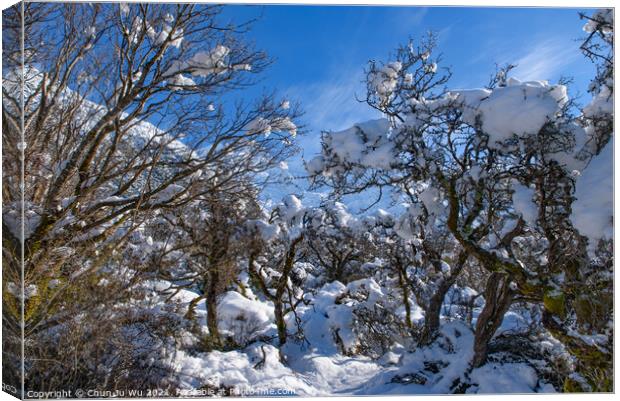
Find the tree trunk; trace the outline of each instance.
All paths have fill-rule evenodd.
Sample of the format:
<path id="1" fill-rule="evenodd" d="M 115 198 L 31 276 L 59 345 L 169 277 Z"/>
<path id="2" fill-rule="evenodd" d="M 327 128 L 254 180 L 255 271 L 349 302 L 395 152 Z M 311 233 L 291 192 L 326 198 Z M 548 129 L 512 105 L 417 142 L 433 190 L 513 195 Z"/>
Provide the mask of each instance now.
<path id="1" fill-rule="evenodd" d="M 406 322 L 407 328 L 411 331 L 413 328 L 411 317 L 411 306 L 409 302 L 409 289 L 408 284 L 405 277 L 406 272 L 399 266 L 398 276 L 399 280 L 399 286 L 401 287 L 403 299 L 406 315 Z"/>
<path id="2" fill-rule="evenodd" d="M 207 318 L 207 327 L 208 327 L 211 344 L 216 348 L 221 346 L 221 340 L 218 328 L 217 305 L 219 278 L 219 273 L 217 267 L 212 267 L 209 273 L 209 278 L 207 288 L 205 289 L 206 296 Z"/>
<path id="3" fill-rule="evenodd" d="M 435 338 L 440 326 L 440 317 L 442 304 L 446 294 L 455 282 L 463 268 L 468 257 L 467 253 L 463 251 L 459 255 L 450 275 L 447 277 L 439 284 L 437 289 L 431 297 L 428 302 L 425 309 L 425 315 L 424 326 L 419 343 L 421 345 L 429 345 Z"/>
<path id="4" fill-rule="evenodd" d="M 292 241 L 286 254 L 282 274 L 278 282 L 274 302 L 274 309 L 275 321 L 277 326 L 279 343 L 280 347 L 286 343 L 287 337 L 286 324 L 284 319 L 285 315 L 284 304 L 283 298 L 287 287 L 288 279 L 293 268 L 296 252 L 297 245 L 303 240 L 303 236 L 300 236 Z"/>
<path id="5" fill-rule="evenodd" d="M 511 304 L 513 295 L 510 286 L 511 279 L 509 275 L 499 272 L 492 272 L 488 279 L 484 295 L 485 297 L 485 305 L 478 318 L 475 331 L 473 367 L 479 367 L 486 361 L 488 349 L 488 344 L 499 326 L 500 326 L 504 316 Z"/>
<path id="6" fill-rule="evenodd" d="M 285 344 L 287 339 L 286 323 L 284 319 L 284 308 L 283 303 L 281 299 L 277 299 L 274 306 L 274 312 L 278 335 L 279 345 L 281 346 Z"/>
<path id="7" fill-rule="evenodd" d="M 427 306 L 425 309 L 424 325 L 419 344 L 422 345 L 429 345 L 435 338 L 440 326 L 440 315 L 442 303 L 449 286 L 441 286 L 433 295 L 429 301 Z"/>

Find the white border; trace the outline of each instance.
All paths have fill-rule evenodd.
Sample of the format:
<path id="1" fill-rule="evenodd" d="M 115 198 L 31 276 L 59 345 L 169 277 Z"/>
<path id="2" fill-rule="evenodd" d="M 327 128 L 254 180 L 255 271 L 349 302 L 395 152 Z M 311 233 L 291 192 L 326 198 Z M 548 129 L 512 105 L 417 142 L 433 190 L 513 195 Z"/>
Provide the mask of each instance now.
<path id="1" fill-rule="evenodd" d="M 266 1 L 254 0 L 227 0 L 223 1 L 182 1 L 194 3 L 204 3 L 259 4 L 277 4 L 334 5 L 382 5 L 405 6 L 462 6 L 485 7 L 547 7 L 580 8 L 614 7 L 613 1 L 592 0 L 586 1 L 564 0 L 546 0 L 538 1 L 524 0 L 520 1 L 506 0 L 501 2 L 490 0 L 454 0 L 450 1 L 440 0 L 428 0 L 424 1 L 408 0 L 395 0 L 383 1 L 339 0 L 335 1 L 325 0 L 304 1 L 294 0 L 270 0 Z M 520 395 L 459 395 L 459 399 L 466 400 L 489 399 L 489 397 L 498 397 L 502 400 L 513 401 L 534 397 L 538 400 L 552 399 L 573 400 L 582 400 L 586 397 L 590 400 L 611 400 L 614 395 L 608 394 L 542 394 Z M 395 401 L 416 400 L 429 400 L 446 399 L 457 395 L 436 395 L 428 396 L 415 396 L 377 396 L 373 398 L 381 398 L 385 397 Z M 618 352 L 614 354 L 614 384 L 618 386 Z M 617 172 L 618 164 L 614 164 L 614 189 L 620 188 L 620 176 Z M 4 9 L 16 3 L 16 1 L 6 0 L 0 0 L 0 7 Z M 0 392 L 0 400 L 15 400 L 15 398 L 4 392 Z M 615 224 L 614 235 L 616 239 L 620 238 L 620 224 Z M 620 155 L 620 141 L 615 141 L 615 155 Z M 336 397 L 312 397 L 313 400 L 327 401 Z M 344 401 L 354 401 L 360 397 L 346 397 L 337 398 Z M 620 310 L 618 306 L 618 298 L 614 292 L 615 301 L 614 306 L 616 313 Z M 618 344 L 617 325 L 615 325 L 614 344 Z M 618 240 L 614 245 L 614 255 L 618 257 Z M 616 90 L 614 99 L 616 112 L 618 103 L 618 96 Z M 618 288 L 617 274 L 614 275 L 614 289 Z M 149 2 L 163 3 L 172 1 L 153 0 Z M 617 217 L 617 203 L 614 203 L 614 214 Z M 64 0 L 68 2 L 79 2 L 79 0 Z M 152 398 L 156 400 L 170 400 L 170 398 L 166 399 Z M 619 199 L 614 195 L 614 202 Z M 578 26 L 578 21 L 576 16 L 576 26 Z M 127 0 L 128 3 L 137 1 Z M 2 168 L 0 163 L 0 173 Z"/>

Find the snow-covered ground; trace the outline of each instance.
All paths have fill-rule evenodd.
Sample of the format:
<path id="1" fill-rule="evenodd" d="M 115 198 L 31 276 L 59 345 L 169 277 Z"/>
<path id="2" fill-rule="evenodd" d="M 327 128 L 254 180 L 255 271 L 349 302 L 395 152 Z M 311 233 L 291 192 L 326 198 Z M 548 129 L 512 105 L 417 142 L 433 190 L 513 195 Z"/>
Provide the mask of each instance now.
<path id="1" fill-rule="evenodd" d="M 353 328 L 352 306 L 337 301 L 338 297 L 361 286 L 368 288 L 377 284 L 371 279 L 363 279 L 345 285 L 338 282 L 327 283 L 310 297 L 308 304 L 298 309 L 306 340 L 297 342 L 291 339 L 279 350 L 275 341 L 277 337 L 273 316 L 273 304 L 260 300 L 246 288 L 245 296 L 235 291 L 226 292 L 219 302 L 220 330 L 224 333 L 238 333 L 248 329 L 249 345 L 240 350 L 229 351 L 193 352 L 182 350 L 171 350 L 165 357 L 166 363 L 173 367 L 177 377 L 177 386 L 182 390 L 190 391 L 202 388 L 231 388 L 240 394 L 287 395 L 311 396 L 327 395 L 418 394 L 444 394 L 458 391 L 470 393 L 510 393 L 555 392 L 554 387 L 539 376 L 533 366 L 522 362 L 490 362 L 477 369 L 470 369 L 474 336 L 472 328 L 459 320 L 452 321 L 445 314 L 439 338 L 429 346 L 419 348 L 397 344 L 378 358 L 359 355 L 344 355 L 341 346 L 354 346 L 357 339 Z M 523 329 L 526 320 L 521 312 L 509 311 L 497 334 Z M 207 333 L 205 304 L 202 300 L 195 311 L 203 332 Z M 184 289 L 174 299 L 186 305 L 197 295 Z M 412 319 L 419 324 L 424 317 L 421 308 L 414 304 L 412 308 Z M 454 296 L 449 293 L 443 309 L 446 314 L 454 308 L 450 300 Z M 473 310 L 473 325 L 483 303 L 482 299 Z M 294 322 L 289 313 L 289 332 L 294 332 Z M 338 333 L 342 343 L 335 342 L 334 331 Z M 379 287 L 370 290 L 381 296 Z M 366 302 L 372 302 L 371 295 Z"/>

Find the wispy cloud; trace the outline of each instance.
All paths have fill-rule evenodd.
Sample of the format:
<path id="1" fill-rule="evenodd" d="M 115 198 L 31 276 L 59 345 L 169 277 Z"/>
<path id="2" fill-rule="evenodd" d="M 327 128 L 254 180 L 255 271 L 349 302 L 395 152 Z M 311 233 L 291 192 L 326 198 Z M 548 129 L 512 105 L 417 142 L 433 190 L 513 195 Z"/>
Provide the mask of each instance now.
<path id="1" fill-rule="evenodd" d="M 356 100 L 356 95 L 360 97 L 365 95 L 364 75 L 361 66 L 348 68 L 332 68 L 333 72 L 325 81 L 318 81 L 292 87 L 285 91 L 286 95 L 291 99 L 300 101 L 305 114 L 303 119 L 306 125 L 307 134 L 297 138 L 297 143 L 301 149 L 300 154 L 288 160 L 288 169 L 281 173 L 290 178 L 288 182 L 269 186 L 265 191 L 266 197 L 278 200 L 285 194 L 294 193 L 304 197 L 304 202 L 310 204 L 317 204 L 330 192 L 326 189 L 313 192 L 308 191 L 308 182 L 303 178 L 306 174 L 302 160 L 308 160 L 320 153 L 321 149 L 320 131 L 335 131 L 348 128 L 358 122 L 380 117 L 378 113 L 365 104 Z"/>
<path id="2" fill-rule="evenodd" d="M 421 8 L 417 8 L 417 9 L 411 16 L 407 18 L 407 21 L 406 21 L 408 25 L 418 25 L 423 21 L 429 10 L 429 8 L 427 7 L 423 7 Z"/>
<path id="3" fill-rule="evenodd" d="M 566 66 L 570 64 L 580 57 L 580 54 L 576 44 L 569 44 L 564 40 L 550 39 L 537 44 L 529 51 L 516 60 L 511 60 L 507 59 L 506 62 L 517 64 L 517 68 L 513 71 L 514 76 L 526 80 L 547 80 L 556 78 L 564 71 Z"/>
<path id="4" fill-rule="evenodd" d="M 286 91 L 291 98 L 300 100 L 305 113 L 304 119 L 308 125 L 308 135 L 300 139 L 304 157 L 307 157 L 316 153 L 320 150 L 320 132 L 326 130 L 341 130 L 349 127 L 355 123 L 365 120 L 380 117 L 375 111 L 356 99 L 365 95 L 365 86 L 362 81 L 364 77 L 361 67 L 344 69 L 337 73 L 327 80 L 306 85 L 293 87 Z"/>

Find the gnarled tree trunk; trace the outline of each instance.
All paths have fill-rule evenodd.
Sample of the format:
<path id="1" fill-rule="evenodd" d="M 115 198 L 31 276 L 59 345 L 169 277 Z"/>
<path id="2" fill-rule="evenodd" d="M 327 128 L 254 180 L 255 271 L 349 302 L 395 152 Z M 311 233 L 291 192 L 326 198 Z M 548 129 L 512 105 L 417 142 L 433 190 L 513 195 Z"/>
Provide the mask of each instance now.
<path id="1" fill-rule="evenodd" d="M 429 345 L 435 338 L 440 326 L 440 317 L 441 309 L 445 296 L 460 274 L 464 266 L 468 256 L 466 252 L 462 251 L 459 255 L 457 260 L 449 276 L 444 279 L 430 298 L 425 308 L 425 314 L 424 327 L 419 342 L 420 345 Z"/>
<path id="2" fill-rule="evenodd" d="M 505 314 L 511 305 L 513 295 L 510 286 L 511 280 L 508 274 L 500 272 L 492 272 L 488 279 L 484 295 L 485 297 L 485 305 L 481 313 L 478 318 L 475 331 L 473 367 L 479 367 L 486 361 L 488 349 L 488 344 L 502 321 Z"/>

